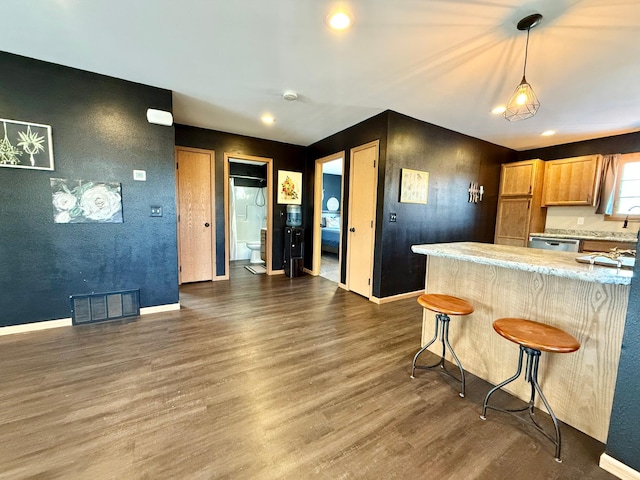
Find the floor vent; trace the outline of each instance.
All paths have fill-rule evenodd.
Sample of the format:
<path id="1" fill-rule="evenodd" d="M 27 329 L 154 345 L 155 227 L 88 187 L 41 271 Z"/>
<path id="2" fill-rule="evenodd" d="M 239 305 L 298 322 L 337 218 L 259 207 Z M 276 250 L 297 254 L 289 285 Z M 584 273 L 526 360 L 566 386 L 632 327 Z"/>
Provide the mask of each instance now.
<path id="1" fill-rule="evenodd" d="M 129 290 L 96 294 L 80 295 L 70 295 L 72 320 L 73 325 L 85 324 L 118 319 L 136 316 L 140 314 L 139 293 L 139 289 L 134 290 Z"/>

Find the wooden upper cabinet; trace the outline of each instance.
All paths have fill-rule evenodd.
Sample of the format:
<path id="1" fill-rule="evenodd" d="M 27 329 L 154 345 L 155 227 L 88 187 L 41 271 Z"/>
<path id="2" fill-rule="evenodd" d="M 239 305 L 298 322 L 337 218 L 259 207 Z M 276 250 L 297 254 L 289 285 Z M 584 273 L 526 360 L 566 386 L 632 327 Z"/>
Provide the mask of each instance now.
<path id="1" fill-rule="evenodd" d="M 596 192 L 599 186 L 600 174 L 601 155 L 591 155 L 550 161 L 546 161 L 544 181 L 542 206 L 561 206 L 578 205 L 589 206 L 594 205 Z"/>
<path id="2" fill-rule="evenodd" d="M 546 209 L 541 208 L 542 188 L 545 164 L 542 160 L 536 159 L 502 165 L 495 233 L 494 242 L 497 244 L 526 247 L 528 243 L 528 237 L 531 232 L 544 232 L 546 217 Z"/>
<path id="3" fill-rule="evenodd" d="M 502 165 L 501 170 L 501 179 L 499 196 L 503 197 L 508 196 L 515 196 L 532 195 L 536 179 L 536 175 L 542 164 L 541 160 L 528 160 L 526 161 L 516 162 Z"/>

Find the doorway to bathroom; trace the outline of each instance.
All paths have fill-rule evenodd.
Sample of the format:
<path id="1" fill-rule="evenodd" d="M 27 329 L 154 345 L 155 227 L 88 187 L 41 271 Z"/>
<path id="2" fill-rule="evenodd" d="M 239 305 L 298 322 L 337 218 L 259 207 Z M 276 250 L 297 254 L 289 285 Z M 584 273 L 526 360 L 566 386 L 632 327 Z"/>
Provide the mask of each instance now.
<path id="1" fill-rule="evenodd" d="M 246 269 L 255 274 L 272 274 L 272 241 L 272 159 L 263 157 L 224 153 L 224 160 L 225 253 L 225 272 L 229 276 L 231 262 L 244 265 Z"/>
<path id="2" fill-rule="evenodd" d="M 314 224 L 313 247 L 313 265 L 312 274 L 321 276 L 337 283 L 341 283 L 342 239 L 342 218 L 344 151 L 316 160 L 314 187 Z"/>

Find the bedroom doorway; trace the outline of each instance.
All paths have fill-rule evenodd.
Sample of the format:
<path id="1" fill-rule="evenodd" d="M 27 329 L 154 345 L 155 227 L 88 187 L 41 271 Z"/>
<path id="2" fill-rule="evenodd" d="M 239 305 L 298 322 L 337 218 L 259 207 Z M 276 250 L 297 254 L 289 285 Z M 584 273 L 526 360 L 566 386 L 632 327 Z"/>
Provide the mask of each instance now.
<path id="1" fill-rule="evenodd" d="M 311 274 L 319 275 L 332 281 L 341 284 L 342 242 L 342 218 L 344 155 L 344 151 L 316 160 L 315 169 L 314 194 L 313 268 Z"/>

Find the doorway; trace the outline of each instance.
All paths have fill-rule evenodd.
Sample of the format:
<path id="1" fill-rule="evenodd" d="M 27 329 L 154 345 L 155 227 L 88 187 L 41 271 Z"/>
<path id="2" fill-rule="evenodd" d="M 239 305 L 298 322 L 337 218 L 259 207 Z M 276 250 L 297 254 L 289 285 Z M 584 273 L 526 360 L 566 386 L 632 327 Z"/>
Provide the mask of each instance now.
<path id="1" fill-rule="evenodd" d="M 376 207 L 378 176 L 379 140 L 351 149 L 349 179 L 349 227 L 347 251 L 347 289 L 370 299 L 372 295 L 372 287 L 375 241 Z"/>
<path id="2" fill-rule="evenodd" d="M 215 155 L 214 151 L 180 146 L 175 149 L 177 202 L 178 240 L 179 284 L 192 282 L 211 281 L 214 277 L 216 260 L 215 251 L 215 222 L 212 214 L 215 210 L 214 177 Z"/>
<path id="3" fill-rule="evenodd" d="M 273 182 L 272 159 L 246 155 L 224 153 L 224 200 L 225 222 L 225 275 L 229 278 L 231 262 L 244 263 L 250 273 L 272 275 L 272 202 Z"/>
<path id="4" fill-rule="evenodd" d="M 340 283 L 340 278 L 342 255 L 342 233 L 343 189 L 344 151 L 316 160 L 315 165 L 314 192 L 314 221 L 312 274 L 321 276 L 333 282 Z"/>

